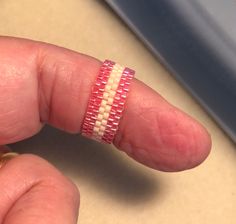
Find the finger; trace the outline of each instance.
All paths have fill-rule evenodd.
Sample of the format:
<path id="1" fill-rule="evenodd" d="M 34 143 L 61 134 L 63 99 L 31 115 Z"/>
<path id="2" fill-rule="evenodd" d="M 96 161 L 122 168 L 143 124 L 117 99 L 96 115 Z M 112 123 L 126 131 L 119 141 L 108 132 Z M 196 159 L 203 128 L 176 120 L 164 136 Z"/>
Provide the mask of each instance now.
<path id="1" fill-rule="evenodd" d="M 66 178 L 52 166 L 42 159 L 38 157 L 30 155 L 22 155 L 24 156 L 19 156 L 7 162 L 0 170 L 0 187 L 1 191 L 0 198 L 0 223 L 9 224 L 29 224 L 33 223 L 44 224 L 76 224 L 77 222 L 79 202 L 79 196 L 77 188 Z"/>
<path id="2" fill-rule="evenodd" d="M 211 145 L 211 140 L 209 135 L 205 128 L 201 126 L 198 122 L 186 114 L 170 104 L 154 91 L 137 80 L 134 87 L 135 90 L 131 91 L 127 102 L 128 106 L 123 118 L 120 128 L 115 140 L 115 145 L 119 148 L 138 161 L 151 167 L 166 171 L 178 171 L 194 167 L 200 164 L 206 158 L 210 151 Z"/>
<path id="3" fill-rule="evenodd" d="M 96 76 L 102 63 L 96 59 L 61 48 L 46 44 L 24 40 L 17 39 L 1 38 L 0 41 L 0 86 L 1 90 L 0 103 L 0 144 L 4 144 L 20 140 L 30 136 L 38 132 L 42 126 L 42 123 L 46 122 L 56 127 L 72 133 L 76 133 L 80 131 L 85 113 L 90 92 Z M 210 138 L 207 132 L 201 125 L 185 114 L 165 101 L 162 97 L 139 81 L 134 80 L 132 84 L 125 111 L 120 125 L 120 129 L 114 142 L 117 147 L 124 151 L 137 160 L 153 168 L 170 171 L 186 169 L 196 166 L 206 158 L 210 150 L 211 144 Z"/>

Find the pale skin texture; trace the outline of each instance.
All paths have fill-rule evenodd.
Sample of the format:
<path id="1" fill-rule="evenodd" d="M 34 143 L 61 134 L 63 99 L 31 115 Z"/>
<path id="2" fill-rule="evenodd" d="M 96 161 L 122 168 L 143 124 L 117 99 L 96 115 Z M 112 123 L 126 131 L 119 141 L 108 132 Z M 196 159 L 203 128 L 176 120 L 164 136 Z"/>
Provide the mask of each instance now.
<path id="1" fill-rule="evenodd" d="M 80 133 L 90 91 L 101 64 L 97 59 L 58 47 L 42 43 L 13 38 L 1 37 L 0 42 L 0 145 L 16 142 L 34 135 L 38 133 L 45 123 L 71 133 Z M 138 80 L 134 80 L 132 83 L 123 118 L 120 124 L 120 128 L 114 142 L 115 146 L 143 164 L 158 170 L 169 171 L 179 171 L 195 167 L 203 161 L 210 152 L 211 144 L 210 137 L 205 128 L 192 118 L 170 104 L 157 93 Z M 0 169 L 0 224 L 29 224 L 33 223 L 42 224 L 68 224 L 75 223 L 78 215 L 79 195 L 77 188 L 65 177 L 51 165 L 42 159 L 32 155 L 22 155 L 11 160 Z"/>

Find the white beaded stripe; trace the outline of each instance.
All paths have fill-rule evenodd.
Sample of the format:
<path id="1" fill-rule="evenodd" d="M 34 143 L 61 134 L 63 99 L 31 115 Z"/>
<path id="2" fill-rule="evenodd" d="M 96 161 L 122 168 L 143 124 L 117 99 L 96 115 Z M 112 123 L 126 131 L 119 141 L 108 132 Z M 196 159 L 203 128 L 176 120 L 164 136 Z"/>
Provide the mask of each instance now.
<path id="1" fill-rule="evenodd" d="M 97 117 L 97 120 L 99 120 L 102 122 L 96 122 L 94 130 L 94 137 L 101 139 L 104 134 L 105 128 L 106 130 L 107 119 L 108 119 L 111 108 L 112 103 L 117 90 L 120 79 L 123 72 L 124 68 L 118 65 L 113 67 L 115 68 L 113 69 L 109 78 L 107 86 L 105 88 L 108 93 L 109 94 L 104 94 L 103 100 L 102 101 L 101 106 L 99 109 L 99 113 Z M 109 92 L 107 91 L 110 90 Z"/>
<path id="2" fill-rule="evenodd" d="M 111 109 L 112 104 L 114 100 L 115 94 L 116 96 L 116 91 L 118 87 L 122 74 L 125 68 L 125 67 L 118 65 L 120 64 L 115 64 L 112 70 L 104 90 L 103 97 L 101 104 L 99 108 L 99 112 L 96 119 L 94 128 L 93 129 L 93 137 L 97 139 L 97 140 L 101 140 L 104 134 L 109 116 Z"/>

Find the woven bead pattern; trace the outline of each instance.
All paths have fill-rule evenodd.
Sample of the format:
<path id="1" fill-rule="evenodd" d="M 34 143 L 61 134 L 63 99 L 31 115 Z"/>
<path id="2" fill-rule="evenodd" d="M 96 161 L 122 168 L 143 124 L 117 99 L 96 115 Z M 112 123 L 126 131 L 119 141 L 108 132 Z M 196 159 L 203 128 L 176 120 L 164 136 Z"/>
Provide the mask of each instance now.
<path id="1" fill-rule="evenodd" d="M 134 71 L 128 68 L 123 67 L 113 62 L 106 60 L 103 64 L 101 68 L 91 95 L 89 102 L 87 111 L 82 129 L 82 134 L 86 136 L 97 140 L 106 143 L 112 143 L 115 135 L 118 129 L 119 122 L 121 118 L 129 88 L 131 81 L 134 75 Z"/>
<path id="2" fill-rule="evenodd" d="M 118 129 L 118 127 L 124 108 L 125 103 L 128 93 L 131 81 L 134 76 L 134 71 L 128 68 L 125 68 L 122 73 L 122 75 L 113 102 L 110 112 L 105 132 L 102 138 L 103 142 L 111 143 Z"/>
<path id="3" fill-rule="evenodd" d="M 97 118 L 95 125 L 93 129 L 93 136 L 98 139 L 102 139 L 102 135 L 103 136 L 106 129 L 108 120 L 113 103 L 115 95 L 116 95 L 116 91 L 120 82 L 120 81 L 124 67 L 121 66 L 117 64 L 115 64 L 111 72 L 104 92 L 102 101 L 99 110 Z"/>
<path id="4" fill-rule="evenodd" d="M 89 100 L 88 105 L 87 111 L 85 116 L 82 129 L 82 133 L 83 135 L 88 137 L 93 138 L 93 131 L 99 110 L 100 104 L 101 106 L 102 99 L 109 76 L 115 63 L 110 61 L 106 60 L 101 67 L 95 83 L 93 87 L 91 95 Z"/>

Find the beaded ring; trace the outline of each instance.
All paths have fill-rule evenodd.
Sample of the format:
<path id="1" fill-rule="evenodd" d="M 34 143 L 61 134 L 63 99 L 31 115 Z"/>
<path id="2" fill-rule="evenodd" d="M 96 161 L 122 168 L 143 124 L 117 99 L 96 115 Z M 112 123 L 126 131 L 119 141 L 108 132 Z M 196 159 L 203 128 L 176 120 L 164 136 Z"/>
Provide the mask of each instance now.
<path id="1" fill-rule="evenodd" d="M 127 67 L 124 67 L 114 62 L 105 59 L 101 67 L 95 83 L 93 87 L 91 95 L 88 104 L 87 110 L 82 127 L 82 135 L 96 140 L 105 143 L 112 143 L 116 133 L 118 129 L 119 123 L 121 119 L 125 104 L 126 99 L 128 94 L 131 81 L 133 79 L 135 72 Z"/>

